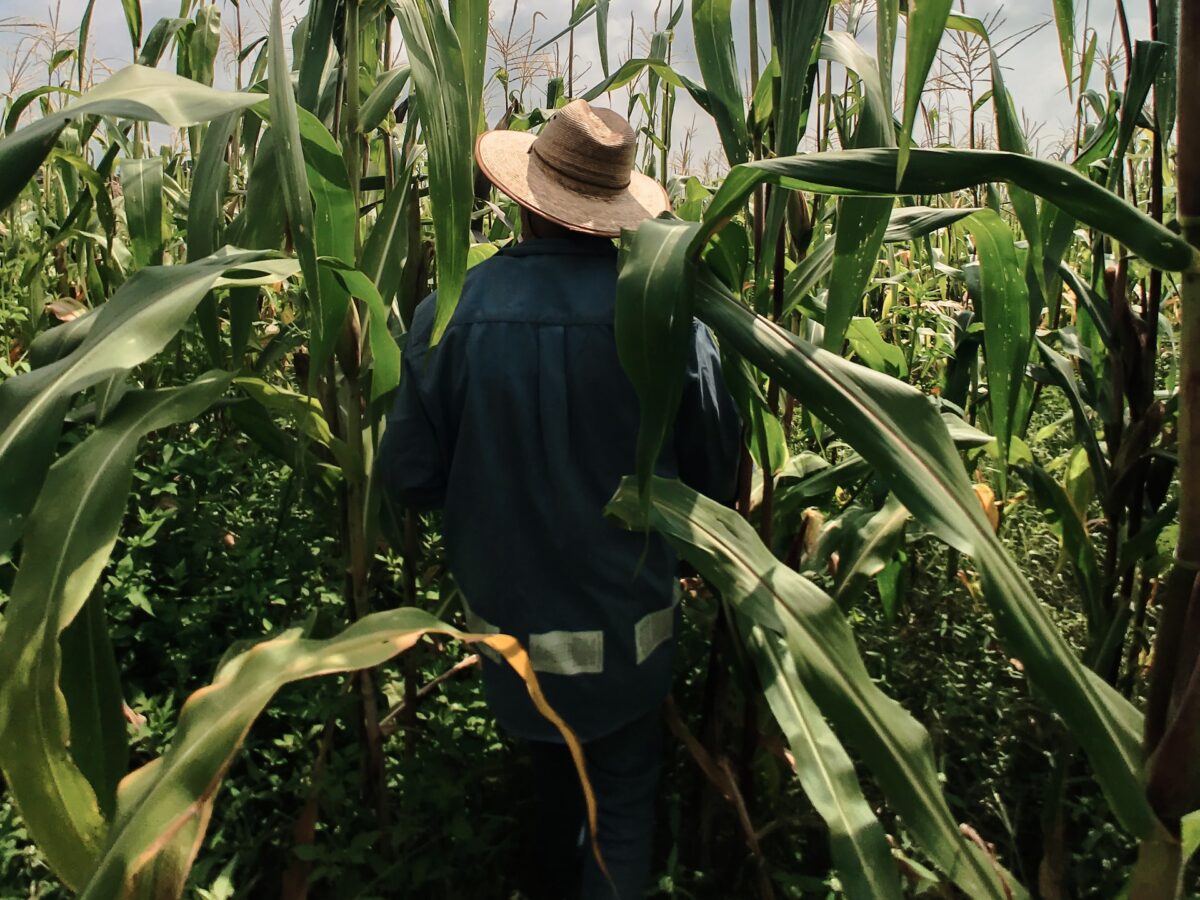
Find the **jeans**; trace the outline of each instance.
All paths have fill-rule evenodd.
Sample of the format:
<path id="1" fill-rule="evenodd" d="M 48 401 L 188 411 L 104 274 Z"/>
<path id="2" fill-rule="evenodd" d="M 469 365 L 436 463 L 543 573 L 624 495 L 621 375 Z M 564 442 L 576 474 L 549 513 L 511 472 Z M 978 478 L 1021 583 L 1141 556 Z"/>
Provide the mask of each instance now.
<path id="1" fill-rule="evenodd" d="M 650 873 L 654 836 L 654 806 L 661 765 L 662 737 L 661 710 L 656 709 L 610 734 L 584 744 L 586 766 L 598 807 L 598 844 L 612 880 L 611 885 L 597 863 L 586 835 L 586 808 L 582 790 L 569 749 L 563 744 L 530 740 L 529 749 L 533 770 L 536 817 L 527 873 L 534 881 L 529 888 L 531 900 L 636 900 L 643 896 Z"/>

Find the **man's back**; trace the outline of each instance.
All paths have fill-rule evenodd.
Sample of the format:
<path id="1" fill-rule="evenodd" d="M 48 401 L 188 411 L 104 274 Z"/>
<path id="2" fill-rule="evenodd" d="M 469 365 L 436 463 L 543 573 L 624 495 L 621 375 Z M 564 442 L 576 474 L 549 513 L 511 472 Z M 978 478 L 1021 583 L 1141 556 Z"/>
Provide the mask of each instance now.
<path id="1" fill-rule="evenodd" d="M 531 240 L 503 251 L 471 271 L 458 308 L 438 348 L 427 349 L 435 302 L 431 297 L 418 309 L 406 352 L 400 398 L 389 422 L 381 466 L 392 490 L 415 505 L 443 506 L 445 540 L 450 566 L 470 608 L 473 628 L 495 628 L 518 637 L 527 647 L 549 700 L 585 740 L 609 732 L 660 702 L 669 685 L 674 557 L 661 538 L 624 531 L 601 514 L 622 477 L 632 469 L 639 415 L 637 398 L 618 360 L 612 327 L 616 287 L 616 250 L 607 238 Z M 680 440 L 707 445 L 681 456 L 713 461 L 687 479 L 711 493 L 731 493 L 738 432 L 736 418 L 725 393 L 712 378 L 717 356 L 706 333 L 698 329 L 696 354 L 680 418 Z M 503 725 L 530 738 L 553 739 L 554 730 L 533 711 L 522 685 L 505 666 L 487 666 L 488 699 Z M 670 447 L 659 464 L 660 475 L 679 476 L 679 455 Z"/>

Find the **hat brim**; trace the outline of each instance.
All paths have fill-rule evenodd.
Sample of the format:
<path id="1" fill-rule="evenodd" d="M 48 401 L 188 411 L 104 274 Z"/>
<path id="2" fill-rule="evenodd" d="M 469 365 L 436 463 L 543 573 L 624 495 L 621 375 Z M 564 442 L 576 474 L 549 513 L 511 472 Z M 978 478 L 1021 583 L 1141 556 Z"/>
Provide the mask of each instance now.
<path id="1" fill-rule="evenodd" d="M 616 193 L 600 195 L 584 194 L 562 183 L 535 162 L 530 149 L 537 136 L 526 132 L 495 130 L 479 134 L 475 147 L 475 157 L 483 173 L 498 189 L 517 203 L 540 216 L 576 231 L 594 235 L 617 237 L 623 228 L 634 228 L 641 222 L 670 209 L 670 201 L 664 188 L 656 181 L 635 171 L 627 188 Z"/>

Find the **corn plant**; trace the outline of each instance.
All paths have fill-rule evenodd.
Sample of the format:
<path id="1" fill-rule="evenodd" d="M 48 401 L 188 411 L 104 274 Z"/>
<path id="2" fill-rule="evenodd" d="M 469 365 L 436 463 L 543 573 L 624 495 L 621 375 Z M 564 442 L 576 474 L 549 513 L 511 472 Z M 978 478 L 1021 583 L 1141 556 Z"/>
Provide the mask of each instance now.
<path id="1" fill-rule="evenodd" d="M 771 0 L 763 24 L 750 3 L 749 83 L 744 85 L 729 0 L 669 1 L 643 52 L 612 58 L 608 2 L 579 0 L 564 30 L 537 49 L 567 41 L 567 66 L 549 68 L 543 106 L 509 54 L 533 53 L 534 35 L 502 41 L 500 126 L 534 129 L 572 96 L 599 102 L 624 88 L 642 140 L 641 165 L 671 188 L 677 213 L 625 234 L 615 327 L 620 354 L 643 410 L 637 456 L 608 510 L 617 523 L 661 532 L 721 598 L 711 679 L 743 680 L 748 734 L 759 697 L 790 746 L 797 781 L 827 826 L 831 857 L 849 897 L 901 897 L 921 866 L 895 849 L 860 783 L 851 750 L 940 880 L 973 897 L 1026 897 L 1031 879 L 957 821 L 943 792 L 928 731 L 870 678 L 846 612 L 872 587 L 886 604 L 904 603 L 894 575 L 907 530 L 920 527 L 973 564 L 1004 647 L 1069 734 L 1045 796 L 1053 819 L 1073 757 L 1084 757 L 1117 822 L 1141 847 L 1130 896 L 1179 896 L 1197 807 L 1198 606 L 1192 597 L 1200 550 L 1196 408 L 1200 107 L 1181 86 L 1200 80 L 1199 14 L 1191 1 L 1153 4 L 1151 41 L 1126 40 L 1106 97 L 1090 88 L 1097 41 L 1067 0 L 1051 4 L 1068 89 L 1079 104 L 1076 140 L 1064 162 L 1035 158 L 1005 83 L 996 23 L 954 12 L 949 1 L 877 4 L 875 47 L 858 40 L 859 7 Z M 516 236 L 515 211 L 476 182 L 472 139 L 497 111 L 487 105 L 489 12 L 487 0 L 311 0 L 288 41 L 280 0 L 262 40 L 236 44 L 238 91 L 213 89 L 222 10 L 194 1 L 147 29 L 137 0 L 122 3 L 136 64 L 87 89 L 88 5 L 63 87 L 11 97 L 0 152 L 7 233 L 28 239 L 10 252 L 28 314 L 7 338 L 12 372 L 0 384 L 0 552 L 20 548 L 0 636 L 0 768 L 33 839 L 64 884 L 91 897 L 182 893 L 225 771 L 252 723 L 283 683 L 332 672 L 353 672 L 367 792 L 381 823 L 387 818 L 377 666 L 431 632 L 486 641 L 520 672 L 548 717 L 527 658 L 509 637 L 468 635 L 418 607 L 418 518 L 383 501 L 373 461 L 414 305 L 437 285 L 436 339 L 451 321 L 468 267 Z M 345 570 L 345 631 L 321 641 L 294 629 L 231 657 L 183 708 L 173 744 L 161 758 L 129 774 L 119 678 L 98 583 L 116 540 L 140 442 L 147 433 L 194 421 L 242 430 L 336 514 Z M 736 511 L 651 474 L 670 427 L 693 316 L 716 334 L 747 437 Z M 1082 654 L 1063 637 L 1003 537 L 1019 482 L 1057 524 L 1088 629 Z M 956 40 L 972 49 L 970 149 L 928 149 L 919 138 L 940 46 Z M 721 179 L 670 173 L 682 93 L 711 117 L 729 168 Z M 1066 399 L 1079 450 L 1061 461 L 1034 458 L 1033 413 L 1056 391 Z M 697 741 L 682 729 L 692 755 L 738 810 L 750 852 L 759 853 L 744 799 L 753 784 L 716 766 L 720 736 Z M 404 608 L 379 612 L 380 544 L 404 556 Z M 574 68 L 575 29 L 594 20 L 602 72 L 585 88 Z M 676 30 L 689 15 L 699 82 L 674 65 Z M 995 148 L 979 148 L 973 117 L 991 101 Z M 180 153 L 149 150 L 160 125 L 182 135 Z M 1167 573 L 1158 546 L 1178 516 L 1178 548 Z M 1179 311 L 1178 374 L 1160 360 Z M 1103 548 L 1090 537 L 1087 508 L 1095 496 L 1103 517 Z M 194 348 L 207 370 L 193 378 L 177 360 Z M 837 514 L 825 524 L 804 505 L 819 495 Z M 996 491 L 970 477 L 990 457 Z M 768 863 L 760 861 L 759 893 L 773 894 Z M 49 296 L 60 325 L 38 328 Z M 903 60 L 896 59 L 900 17 L 906 18 Z M 1154 633 L 1149 676 L 1139 662 Z M 176 74 L 156 68 L 174 50 Z M 973 93 L 986 70 L 987 98 Z"/>

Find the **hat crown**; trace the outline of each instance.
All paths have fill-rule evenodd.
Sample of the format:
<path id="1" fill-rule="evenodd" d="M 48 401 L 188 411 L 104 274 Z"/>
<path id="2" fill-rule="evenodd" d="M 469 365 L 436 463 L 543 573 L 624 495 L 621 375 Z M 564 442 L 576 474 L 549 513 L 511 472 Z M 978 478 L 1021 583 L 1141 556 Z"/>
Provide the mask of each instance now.
<path id="1" fill-rule="evenodd" d="M 621 192 L 629 186 L 634 164 L 636 145 L 635 133 L 625 118 L 611 109 L 592 107 L 587 101 L 580 99 L 568 103 L 553 115 L 531 146 L 531 153 L 540 164 L 580 193 L 603 194 Z"/>

